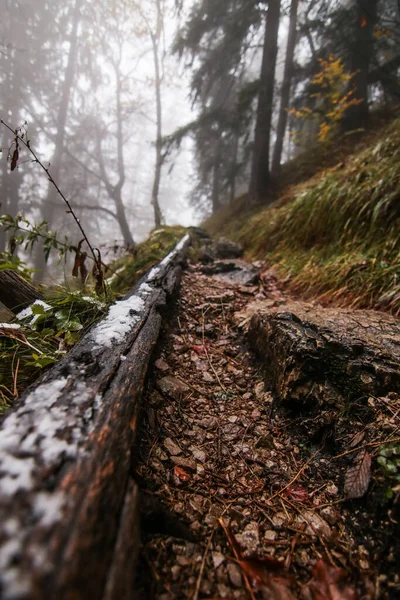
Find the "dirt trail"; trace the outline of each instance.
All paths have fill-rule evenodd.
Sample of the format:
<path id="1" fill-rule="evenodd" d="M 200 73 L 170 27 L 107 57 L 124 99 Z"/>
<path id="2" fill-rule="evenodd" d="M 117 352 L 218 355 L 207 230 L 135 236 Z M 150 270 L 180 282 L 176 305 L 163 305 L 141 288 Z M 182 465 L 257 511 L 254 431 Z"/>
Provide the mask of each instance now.
<path id="1" fill-rule="evenodd" d="M 400 589 L 395 570 L 394 528 L 398 527 L 395 517 L 371 493 L 368 500 L 343 501 L 343 474 L 348 467 L 347 456 L 335 458 L 326 440 L 310 438 L 300 426 L 301 419 L 284 411 L 265 388 L 260 367 L 250 353 L 240 327 L 246 324 L 246 305 L 257 300 L 268 299 L 271 305 L 285 301 L 286 296 L 272 275 L 265 275 L 260 286 L 244 287 L 201 273 L 200 267 L 193 266 L 184 274 L 178 306 L 167 330 L 143 406 L 145 410 L 143 432 L 134 474 L 145 493 L 143 503 L 143 551 L 138 569 L 137 598 L 175 599 L 220 598 L 314 599 L 395 598 Z"/>

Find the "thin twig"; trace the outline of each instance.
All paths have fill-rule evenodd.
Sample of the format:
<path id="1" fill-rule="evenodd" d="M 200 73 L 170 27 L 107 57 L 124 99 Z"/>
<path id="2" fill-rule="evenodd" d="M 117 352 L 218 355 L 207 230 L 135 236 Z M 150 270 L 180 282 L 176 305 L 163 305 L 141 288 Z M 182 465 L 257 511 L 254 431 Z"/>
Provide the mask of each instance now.
<path id="1" fill-rule="evenodd" d="M 34 160 L 44 171 L 47 175 L 48 179 L 67 206 L 70 213 L 74 219 L 80 230 L 90 250 L 99 273 L 101 273 L 101 261 L 96 255 L 94 249 L 89 241 L 85 232 L 69 201 L 67 199 L 53 178 L 48 168 L 44 166 L 44 165 L 34 150 L 31 148 L 29 140 L 25 141 L 23 137 L 17 133 L 18 129 L 14 130 L 2 119 L 0 117 L 0 123 L 6 127 L 13 135 L 15 139 L 22 143 L 28 150 L 34 158 Z"/>
<path id="2" fill-rule="evenodd" d="M 276 492 L 271 496 L 267 498 L 265 502 L 269 502 L 270 501 L 281 494 L 287 489 L 298 479 L 305 469 L 319 452 L 321 450 L 317 450 L 306 462 L 300 469 L 292 480 L 282 488 Z"/>
<path id="3" fill-rule="evenodd" d="M 200 568 L 199 574 L 197 579 L 195 591 L 192 600 L 198 600 L 199 590 L 200 592 L 200 587 L 203 575 L 206 560 L 216 528 L 214 527 L 208 540 L 207 543 L 203 556 L 202 561 Z"/>
<path id="4" fill-rule="evenodd" d="M 337 459 L 342 457 L 353 453 L 359 451 L 368 447 L 377 447 L 385 444 L 392 443 L 396 443 L 400 442 L 400 437 L 392 437 L 391 439 L 390 435 L 387 439 L 375 442 L 372 442 L 366 443 L 362 445 L 342 453 L 333 457 L 333 460 Z"/>

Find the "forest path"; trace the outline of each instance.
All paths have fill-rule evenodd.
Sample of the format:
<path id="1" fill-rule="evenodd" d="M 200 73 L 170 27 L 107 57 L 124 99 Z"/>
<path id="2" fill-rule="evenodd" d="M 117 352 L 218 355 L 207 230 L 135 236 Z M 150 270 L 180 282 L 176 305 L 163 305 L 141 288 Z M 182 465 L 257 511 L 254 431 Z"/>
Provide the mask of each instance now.
<path id="1" fill-rule="evenodd" d="M 223 598 L 314 599 L 393 598 L 397 584 L 395 537 L 390 520 L 395 518 L 374 486 L 367 499 L 349 500 L 343 492 L 343 478 L 347 472 L 347 496 L 355 492 L 349 486 L 362 488 L 369 485 L 371 458 L 379 443 L 366 452 L 365 440 L 392 439 L 399 422 L 394 407 L 379 403 L 379 424 L 375 428 L 370 418 L 358 414 L 352 418 L 340 411 L 335 427 L 349 452 L 337 453 L 328 428 L 317 420 L 328 412 L 325 406 L 308 418 L 285 408 L 265 388 L 263 374 L 275 365 L 262 366 L 250 351 L 245 334 L 251 315 L 261 303 L 273 307 L 289 302 L 272 273 L 265 272 L 257 286 L 245 287 L 204 273 L 204 266 L 193 265 L 184 273 L 178 305 L 166 331 L 143 404 L 145 417 L 134 476 L 143 490 L 142 525 L 144 530 L 136 593 L 138 598 L 174 599 Z"/>

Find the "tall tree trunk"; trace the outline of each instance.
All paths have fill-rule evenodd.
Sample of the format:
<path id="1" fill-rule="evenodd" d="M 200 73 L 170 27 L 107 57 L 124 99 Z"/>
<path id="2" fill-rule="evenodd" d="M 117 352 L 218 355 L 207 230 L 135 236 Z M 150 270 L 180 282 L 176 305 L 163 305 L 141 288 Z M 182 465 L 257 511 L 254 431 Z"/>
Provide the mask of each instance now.
<path id="1" fill-rule="evenodd" d="M 152 43 L 153 54 L 155 74 L 156 117 L 156 142 L 155 146 L 156 152 L 155 170 L 152 191 L 152 197 L 151 202 L 153 206 L 155 226 L 158 227 L 162 224 L 162 214 L 159 202 L 159 193 L 161 177 L 161 172 L 164 160 L 162 152 L 162 114 L 161 85 L 162 79 L 160 65 L 159 46 L 162 33 L 163 19 L 160 0 L 156 0 L 157 12 L 157 21 L 155 33 L 150 31 Z"/>
<path id="2" fill-rule="evenodd" d="M 352 46 L 351 67 L 351 72 L 355 74 L 350 83 L 350 87 L 354 90 L 353 98 L 358 100 L 358 104 L 350 107 L 344 119 L 344 127 L 347 131 L 366 126 L 369 114 L 368 105 L 368 78 L 370 61 L 373 55 L 373 32 L 377 17 L 377 12 L 378 0 L 357 0 L 356 4 L 357 8 L 357 17 L 354 39 Z"/>
<path id="3" fill-rule="evenodd" d="M 286 130 L 289 104 L 291 83 L 293 71 L 293 62 L 296 43 L 296 36 L 297 14 L 299 0 L 291 0 L 289 27 L 283 80 L 281 91 L 281 98 L 278 121 L 275 147 L 274 148 L 271 171 L 273 176 L 278 175 L 280 168 L 283 144 Z"/>
<path id="4" fill-rule="evenodd" d="M 117 220 L 124 240 L 125 245 L 129 248 L 135 248 L 135 243 L 126 218 L 125 208 L 123 203 L 121 194 L 121 190 L 117 188 L 112 196 L 112 198 L 115 204 Z"/>
<path id="5" fill-rule="evenodd" d="M 68 58 L 62 89 L 61 96 L 56 125 L 56 131 L 55 146 L 50 168 L 53 179 L 59 184 L 65 140 L 65 129 L 68 113 L 70 99 L 76 65 L 78 41 L 78 29 L 81 16 L 80 11 L 83 0 L 76 0 L 73 13 L 73 17 Z M 49 181 L 47 195 L 43 209 L 43 218 L 51 225 L 53 220 L 55 207 L 57 203 L 58 194 L 53 185 Z M 35 268 L 37 269 L 36 279 L 42 278 L 45 270 L 45 258 L 42 248 L 39 247 L 37 251 Z"/>
<path id="6" fill-rule="evenodd" d="M 273 105 L 273 101 L 278 34 L 280 15 L 280 0 L 270 0 L 268 10 L 265 31 L 260 82 L 261 88 L 259 92 L 252 166 L 249 194 L 251 200 L 259 201 L 266 195 L 270 182 L 269 160 L 270 148 L 270 137 Z"/>
<path id="7" fill-rule="evenodd" d="M 219 139 L 216 143 L 216 147 L 214 156 L 212 176 L 213 177 L 212 184 L 212 214 L 215 214 L 221 208 L 220 197 L 220 177 L 221 149 L 221 143 Z"/>

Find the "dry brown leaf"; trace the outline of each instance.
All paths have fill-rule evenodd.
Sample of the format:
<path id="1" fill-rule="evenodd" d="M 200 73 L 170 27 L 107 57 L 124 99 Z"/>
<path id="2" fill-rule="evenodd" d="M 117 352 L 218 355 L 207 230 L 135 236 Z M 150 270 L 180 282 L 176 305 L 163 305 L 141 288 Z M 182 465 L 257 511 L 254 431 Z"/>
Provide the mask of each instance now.
<path id="1" fill-rule="evenodd" d="M 297 596 L 292 593 L 290 587 L 288 580 L 281 578 L 271 577 L 267 589 L 263 588 L 263 598 L 266 600 L 296 600 Z"/>
<path id="2" fill-rule="evenodd" d="M 189 474 L 182 468 L 176 465 L 174 468 L 174 474 L 180 481 L 185 482 L 189 481 L 191 478 Z"/>
<path id="3" fill-rule="evenodd" d="M 263 590 L 263 597 L 269 600 L 295 600 L 295 597 L 290 590 L 290 583 L 289 579 L 277 576 L 276 573 L 284 571 L 284 564 L 272 557 L 263 557 L 243 558 L 240 545 L 230 527 L 226 525 L 222 518 L 218 519 L 228 539 L 229 543 L 242 570 L 245 578 L 255 590 Z M 251 594 L 253 598 L 251 588 L 247 588 Z"/>
<path id="4" fill-rule="evenodd" d="M 312 580 L 303 590 L 303 597 L 312 600 L 356 600 L 356 593 L 353 587 L 345 583 L 345 571 L 327 564 L 321 558 L 315 565 L 312 572 Z"/>
<path id="5" fill-rule="evenodd" d="M 366 492 L 369 485 L 371 473 L 371 456 L 366 450 L 357 456 L 353 466 L 348 469 L 345 476 L 344 490 L 346 498 L 361 498 Z"/>
<path id="6" fill-rule="evenodd" d="M 272 557 L 264 557 L 260 558 L 241 559 L 237 561 L 255 589 L 260 589 L 270 584 L 270 572 L 282 571 L 284 567 L 283 563 Z"/>
<path id="7" fill-rule="evenodd" d="M 285 492 L 292 500 L 296 502 L 300 502 L 306 504 L 312 504 L 310 497 L 306 489 L 300 485 L 292 485 L 286 489 Z"/>

